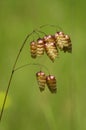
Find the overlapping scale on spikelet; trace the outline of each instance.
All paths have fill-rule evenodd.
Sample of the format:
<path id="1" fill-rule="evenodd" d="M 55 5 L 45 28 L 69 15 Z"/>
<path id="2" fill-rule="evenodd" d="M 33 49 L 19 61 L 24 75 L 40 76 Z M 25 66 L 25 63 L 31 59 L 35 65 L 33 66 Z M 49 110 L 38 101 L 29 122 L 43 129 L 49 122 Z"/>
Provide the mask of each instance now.
<path id="1" fill-rule="evenodd" d="M 44 91 L 46 82 L 46 76 L 44 72 L 40 71 L 36 73 L 37 83 L 38 81 L 39 88 L 41 92 Z"/>
<path id="2" fill-rule="evenodd" d="M 35 41 L 32 41 L 30 44 L 30 50 L 31 56 L 32 58 L 36 58 L 37 56 L 37 45 Z"/>
<path id="3" fill-rule="evenodd" d="M 40 39 L 37 39 L 37 56 L 42 56 L 44 53 L 44 40 L 42 38 L 38 38 Z"/>
<path id="4" fill-rule="evenodd" d="M 63 32 L 57 32 L 55 35 L 56 43 L 57 47 L 62 51 L 71 53 L 72 51 L 72 46 L 71 41 L 69 36 L 64 34 Z"/>
<path id="5" fill-rule="evenodd" d="M 54 62 L 55 59 L 58 55 L 58 50 L 56 46 L 54 36 L 50 35 L 44 37 L 45 47 L 44 45 L 46 53 L 50 59 Z"/>
<path id="6" fill-rule="evenodd" d="M 51 93 L 56 93 L 57 91 L 56 83 L 56 79 L 55 76 L 51 75 L 48 75 L 46 78 L 46 82 L 49 89 Z"/>

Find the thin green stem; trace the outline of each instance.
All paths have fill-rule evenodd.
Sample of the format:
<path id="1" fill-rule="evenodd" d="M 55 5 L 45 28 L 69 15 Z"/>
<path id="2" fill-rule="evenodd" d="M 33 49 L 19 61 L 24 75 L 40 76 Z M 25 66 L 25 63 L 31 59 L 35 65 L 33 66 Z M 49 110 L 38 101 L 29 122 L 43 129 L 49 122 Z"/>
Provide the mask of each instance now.
<path id="1" fill-rule="evenodd" d="M 44 65 L 37 63 L 28 63 L 30 64 L 26 64 L 21 66 L 17 68 L 16 67 L 14 71 L 20 70 L 21 69 L 30 65 L 35 65 L 40 66 L 41 69 L 42 67 L 46 69 L 49 74 L 50 74 L 48 68 Z"/>
<path id="2" fill-rule="evenodd" d="M 8 84 L 5 95 L 2 107 L 0 115 L 0 121 L 1 121 L 4 109 L 7 97 L 9 90 L 10 86 L 13 76 L 16 65 L 20 55 L 24 47 L 27 40 L 35 31 L 34 29 L 30 34 L 27 35 L 25 39 L 20 48 L 15 61 L 11 72 L 10 78 L 8 82 Z"/>
<path id="3" fill-rule="evenodd" d="M 62 30 L 63 32 L 63 30 L 60 26 L 56 25 L 52 25 L 47 24 L 43 25 L 39 27 L 40 29 L 48 26 L 53 27 L 57 29 L 58 26 L 58 29 Z M 57 31 L 57 30 L 56 29 L 56 31 Z"/>

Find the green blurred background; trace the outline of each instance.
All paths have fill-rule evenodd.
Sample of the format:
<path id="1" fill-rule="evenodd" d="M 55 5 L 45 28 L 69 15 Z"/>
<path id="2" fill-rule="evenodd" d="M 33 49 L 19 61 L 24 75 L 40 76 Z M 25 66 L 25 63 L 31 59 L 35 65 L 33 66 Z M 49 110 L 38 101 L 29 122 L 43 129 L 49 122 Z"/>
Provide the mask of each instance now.
<path id="1" fill-rule="evenodd" d="M 56 60 L 54 64 L 51 62 L 47 56 L 45 56 L 36 60 L 31 59 L 29 51 L 29 43 L 33 38 L 33 37 L 29 39 L 24 49 L 18 62 L 17 66 L 20 66 L 26 63 L 31 63 L 33 62 L 38 63 L 42 63 L 47 66 L 51 74 L 55 75 L 57 79 L 57 84 L 58 90 L 57 94 L 51 94 L 47 88 L 43 93 L 40 93 L 36 79 L 35 74 L 41 69 L 37 66 L 29 66 L 23 69 L 18 71 L 15 73 L 11 84 L 7 102 L 4 112 L 2 120 L 0 123 L 0 130 L 86 130 L 86 94 L 85 71 L 85 66 L 86 62 L 85 57 L 86 53 L 85 34 L 86 14 L 85 16 L 86 8 L 86 4 L 85 0 L 54 0 L 42 0 L 44 1 L 38 0 L 0 0 L 0 110 L 3 100 L 3 99 L 9 78 L 13 64 L 19 49 L 23 41 L 27 34 L 31 32 L 33 29 L 45 24 L 50 24 L 57 25 L 57 30 L 59 25 L 67 35 L 68 33 L 71 38 L 73 46 L 73 54 L 64 53 L 60 52 L 59 56 Z M 55 34 L 56 28 L 46 27 L 42 30 L 50 34 Z M 45 69 L 42 70 L 47 73 Z"/>

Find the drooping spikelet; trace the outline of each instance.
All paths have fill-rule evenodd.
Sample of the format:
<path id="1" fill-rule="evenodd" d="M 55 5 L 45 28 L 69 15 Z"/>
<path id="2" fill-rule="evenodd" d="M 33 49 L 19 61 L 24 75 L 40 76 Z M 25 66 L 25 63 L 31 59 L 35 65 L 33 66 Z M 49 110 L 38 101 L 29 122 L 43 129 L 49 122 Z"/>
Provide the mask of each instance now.
<path id="1" fill-rule="evenodd" d="M 31 56 L 32 58 L 36 58 L 37 56 L 37 45 L 35 41 L 32 41 L 30 44 L 30 50 Z"/>
<path id="2" fill-rule="evenodd" d="M 71 41 L 69 36 L 64 34 L 63 32 L 57 32 L 55 35 L 56 43 L 57 47 L 62 51 L 71 53 L 72 51 L 72 46 Z"/>
<path id="3" fill-rule="evenodd" d="M 40 38 L 38 39 L 37 40 L 37 56 L 42 56 L 44 53 L 44 40 Z"/>
<path id="4" fill-rule="evenodd" d="M 51 75 L 48 75 L 46 78 L 46 82 L 49 89 L 51 93 L 56 93 L 57 91 L 56 83 L 56 79 L 55 76 Z"/>
<path id="5" fill-rule="evenodd" d="M 36 73 L 36 77 L 38 82 L 39 88 L 41 92 L 44 91 L 46 82 L 46 76 L 44 72 L 40 71 Z"/>
<path id="6" fill-rule="evenodd" d="M 45 46 L 44 44 L 45 50 L 49 58 L 54 62 L 55 59 L 58 55 L 58 49 L 57 49 L 54 36 L 50 35 L 46 36 L 44 38 Z"/>
<path id="7" fill-rule="evenodd" d="M 58 51 L 56 47 L 55 43 L 45 43 L 45 50 L 49 58 L 54 62 L 54 61 L 58 54 Z"/>

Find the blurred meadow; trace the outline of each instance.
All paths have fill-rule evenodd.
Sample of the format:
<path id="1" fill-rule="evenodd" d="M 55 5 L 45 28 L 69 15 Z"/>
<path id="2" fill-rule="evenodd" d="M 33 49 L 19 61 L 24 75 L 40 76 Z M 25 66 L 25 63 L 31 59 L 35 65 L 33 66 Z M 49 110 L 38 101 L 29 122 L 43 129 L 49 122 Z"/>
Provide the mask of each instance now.
<path id="1" fill-rule="evenodd" d="M 85 72 L 86 60 L 85 56 L 86 56 L 85 32 L 86 18 L 85 14 L 86 10 L 86 4 L 85 0 L 54 0 L 42 0 L 44 1 L 36 0 L 0 0 L 0 112 L 8 82 L 11 71 L 16 57 L 20 47 L 26 36 L 28 34 L 34 29 L 39 27 L 41 25 L 50 24 L 57 25 L 58 28 L 46 27 L 41 30 L 49 34 L 53 34 L 61 27 L 65 33 L 70 35 L 73 46 L 73 50 L 72 54 L 60 52 L 58 57 L 53 64 L 47 56 L 42 57 L 35 60 L 30 57 L 29 43 L 33 38 L 33 36 L 29 38 L 22 52 L 16 67 L 23 65 L 27 63 L 41 63 L 49 69 L 50 73 L 55 75 L 57 79 L 57 86 L 58 90 L 56 94 L 51 94 L 47 88 L 43 93 L 40 92 L 38 86 L 35 76 L 36 72 L 40 71 L 40 67 L 33 65 L 22 69 L 15 72 L 12 80 L 5 108 L 2 119 L 0 123 L 0 130 L 86 130 L 86 83 Z M 44 67 L 43 71 L 47 73 Z"/>

